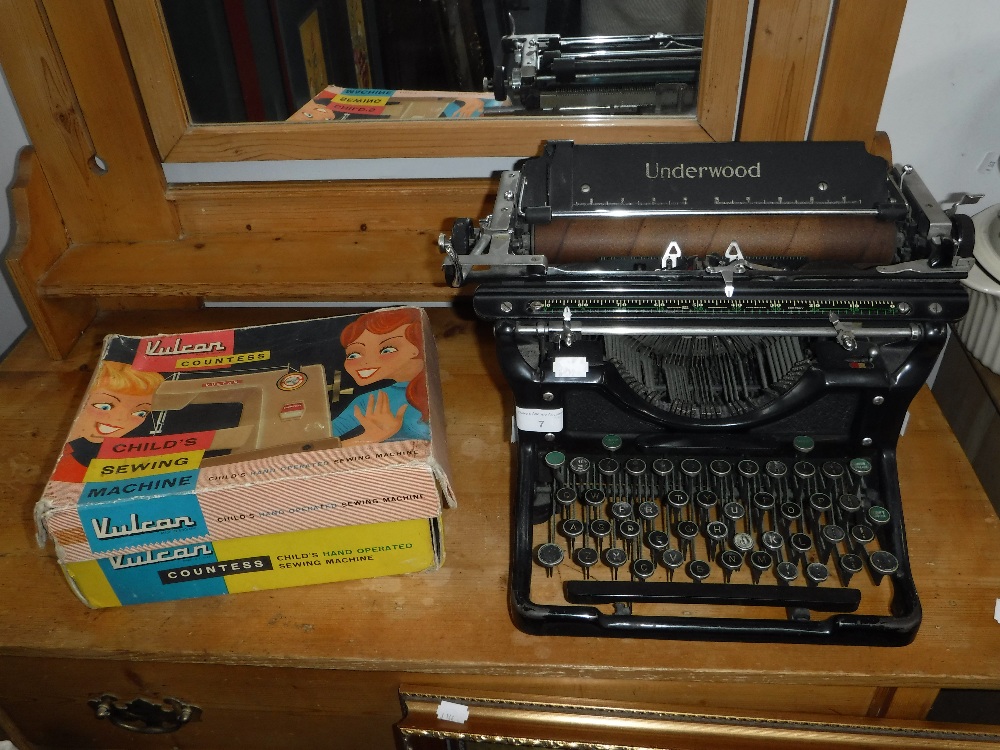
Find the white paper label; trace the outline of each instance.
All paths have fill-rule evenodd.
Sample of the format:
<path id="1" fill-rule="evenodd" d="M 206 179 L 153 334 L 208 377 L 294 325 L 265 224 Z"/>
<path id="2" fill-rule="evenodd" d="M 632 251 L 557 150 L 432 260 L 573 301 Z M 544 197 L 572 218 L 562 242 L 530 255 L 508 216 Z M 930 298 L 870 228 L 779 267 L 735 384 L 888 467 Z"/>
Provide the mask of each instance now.
<path id="1" fill-rule="evenodd" d="M 515 407 L 515 414 L 516 424 L 519 430 L 538 432 L 560 432 L 563 428 L 563 408 L 552 409 Z"/>
<path id="2" fill-rule="evenodd" d="M 437 711 L 437 718 L 440 720 L 463 724 L 469 719 L 469 710 L 468 706 L 444 700 L 442 700 L 439 705 Z"/>
<path id="3" fill-rule="evenodd" d="M 995 608 L 994 617 L 997 622 L 1000 623 L 1000 599 L 997 598 Z"/>
<path id="4" fill-rule="evenodd" d="M 565 356 L 555 357 L 553 364 L 553 372 L 555 377 L 560 378 L 583 378 L 588 374 L 589 366 L 586 356 L 577 357 Z"/>

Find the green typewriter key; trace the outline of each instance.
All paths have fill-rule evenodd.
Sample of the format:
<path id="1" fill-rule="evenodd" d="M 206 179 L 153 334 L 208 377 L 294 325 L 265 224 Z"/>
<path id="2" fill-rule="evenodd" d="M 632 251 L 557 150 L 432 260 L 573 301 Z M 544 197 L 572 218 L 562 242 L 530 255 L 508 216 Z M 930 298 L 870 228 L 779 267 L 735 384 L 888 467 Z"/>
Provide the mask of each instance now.
<path id="1" fill-rule="evenodd" d="M 815 446 L 815 441 L 811 436 L 796 436 L 793 440 L 793 448 L 797 451 L 804 454 L 811 452 Z"/>
<path id="2" fill-rule="evenodd" d="M 565 454 L 560 451 L 549 451 L 544 458 L 546 465 L 561 478 L 563 473 L 560 471 L 565 464 L 566 459 Z"/>
<path id="3" fill-rule="evenodd" d="M 564 553 L 562 547 L 553 543 L 544 543 L 537 548 L 536 553 L 536 559 L 539 564 L 547 569 L 547 573 L 551 575 L 552 569 L 560 564 L 564 558 Z"/>
<path id="4" fill-rule="evenodd" d="M 684 555 L 676 548 L 665 549 L 662 555 L 662 561 L 667 573 L 668 580 L 672 580 L 674 572 L 682 566 L 684 561 Z"/>
<path id="5" fill-rule="evenodd" d="M 576 561 L 583 571 L 585 580 L 590 578 L 590 568 L 599 561 L 599 553 L 594 548 L 588 547 L 582 547 L 576 551 L 575 556 Z"/>
<path id="6" fill-rule="evenodd" d="M 860 477 L 864 477 L 870 474 L 872 470 L 872 464 L 868 459 L 862 458 L 855 458 L 850 460 L 849 467 L 851 472 Z"/>
<path id="7" fill-rule="evenodd" d="M 891 517 L 889 511 L 882 506 L 872 506 L 868 509 L 867 518 L 870 524 L 877 529 L 889 523 Z"/>
<path id="8" fill-rule="evenodd" d="M 606 434 L 602 439 L 602 444 L 604 448 L 610 452 L 614 452 L 620 449 L 623 444 L 622 438 L 615 434 Z"/>

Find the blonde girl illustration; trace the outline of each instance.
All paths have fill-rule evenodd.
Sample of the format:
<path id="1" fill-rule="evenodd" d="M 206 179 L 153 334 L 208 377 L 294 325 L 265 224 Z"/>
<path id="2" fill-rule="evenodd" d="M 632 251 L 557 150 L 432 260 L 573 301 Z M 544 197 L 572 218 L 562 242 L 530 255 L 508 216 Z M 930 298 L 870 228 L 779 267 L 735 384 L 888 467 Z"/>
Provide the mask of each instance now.
<path id="1" fill-rule="evenodd" d="M 153 394 L 165 378 L 159 373 L 140 371 L 125 363 L 106 361 L 101 363 L 98 375 L 88 392 L 82 408 L 73 424 L 67 443 L 52 478 L 63 481 L 82 482 L 88 465 L 97 454 L 103 439 L 123 437 L 144 424 L 151 411 Z"/>
<path id="2" fill-rule="evenodd" d="M 361 316 L 345 328 L 341 335 L 341 343 L 345 349 L 345 368 L 359 386 L 386 380 L 393 381 L 377 390 L 357 396 L 333 422 L 333 434 L 342 437 L 350 433 L 343 441 L 344 445 L 413 439 L 429 440 L 430 432 L 427 420 L 428 405 L 422 336 L 419 311 L 411 309 L 375 311 Z"/>

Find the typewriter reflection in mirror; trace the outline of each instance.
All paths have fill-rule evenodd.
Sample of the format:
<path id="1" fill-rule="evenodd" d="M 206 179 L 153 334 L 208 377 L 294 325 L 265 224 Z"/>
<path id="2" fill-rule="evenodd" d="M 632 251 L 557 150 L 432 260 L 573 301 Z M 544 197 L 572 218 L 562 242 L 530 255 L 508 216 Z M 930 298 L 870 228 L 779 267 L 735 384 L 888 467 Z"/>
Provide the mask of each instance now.
<path id="1" fill-rule="evenodd" d="M 478 317 L 494 322 L 499 361 L 515 399 L 518 472 L 509 598 L 516 625 L 531 633 L 900 646 L 914 639 L 922 614 L 908 559 L 895 453 L 909 404 L 930 373 L 950 324 L 964 315 L 968 302 L 960 281 L 971 266 L 973 231 L 968 217 L 940 209 L 911 167 L 891 167 L 856 143 L 781 143 L 577 145 L 550 141 L 543 154 L 502 175 L 493 214 L 478 223 L 461 218 L 440 242 L 450 284 L 478 283 L 473 304 Z"/>

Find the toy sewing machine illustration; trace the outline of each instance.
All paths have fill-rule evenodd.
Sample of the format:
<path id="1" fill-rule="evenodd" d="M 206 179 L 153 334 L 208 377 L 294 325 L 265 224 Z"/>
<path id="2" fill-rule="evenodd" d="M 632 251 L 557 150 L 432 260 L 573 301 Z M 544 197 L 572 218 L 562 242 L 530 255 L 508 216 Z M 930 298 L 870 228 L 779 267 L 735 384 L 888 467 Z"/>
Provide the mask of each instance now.
<path id="1" fill-rule="evenodd" d="M 339 447 L 340 439 L 332 437 L 330 409 L 324 367 L 318 363 L 295 369 L 285 368 L 249 373 L 234 373 L 213 377 L 200 377 L 165 381 L 157 390 L 153 398 L 153 412 L 177 411 L 196 404 L 242 404 L 238 426 L 217 429 L 209 450 L 230 450 L 227 455 L 209 457 L 202 462 L 202 466 L 215 465 L 285 453 Z"/>

